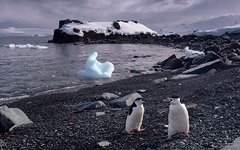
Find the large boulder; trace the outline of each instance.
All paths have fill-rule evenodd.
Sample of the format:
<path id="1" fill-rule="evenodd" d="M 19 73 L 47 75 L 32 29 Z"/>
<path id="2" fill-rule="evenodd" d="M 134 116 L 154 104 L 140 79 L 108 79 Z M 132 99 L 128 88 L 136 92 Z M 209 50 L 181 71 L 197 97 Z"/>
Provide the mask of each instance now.
<path id="1" fill-rule="evenodd" d="M 228 65 L 220 59 L 219 59 L 205 63 L 202 64 L 198 66 L 192 68 L 183 72 L 183 74 L 203 74 L 208 72 L 213 69 L 218 69 L 216 70 L 221 69 L 219 70 L 224 69 L 230 68 L 235 66 L 231 65 Z"/>
<path id="2" fill-rule="evenodd" d="M 88 102 L 75 105 L 73 107 L 77 112 L 81 112 L 85 110 L 92 110 L 100 108 L 103 108 L 107 106 L 101 101 L 96 101 L 94 102 Z"/>
<path id="3" fill-rule="evenodd" d="M 183 64 L 181 60 L 175 57 L 177 56 L 174 54 L 172 55 L 168 58 L 161 62 L 161 64 L 160 64 L 163 69 L 178 69 L 184 66 L 183 65 Z"/>
<path id="4" fill-rule="evenodd" d="M 126 102 L 127 101 L 133 101 L 137 99 L 138 98 L 142 98 L 142 96 L 138 93 L 134 93 L 127 95 L 121 98 L 114 100 L 110 102 L 112 106 L 113 105 L 115 107 L 123 108 L 127 107 Z"/>
<path id="5" fill-rule="evenodd" d="M 192 62 L 193 65 L 197 65 L 205 63 L 216 60 L 217 59 L 221 59 L 221 56 L 220 56 L 214 52 L 212 51 L 209 51 L 205 52 L 205 55 L 198 56 L 193 59 Z"/>
<path id="6" fill-rule="evenodd" d="M 13 129 L 14 128 L 19 126 L 33 123 L 27 116 L 23 111 L 18 108 L 9 108 L 5 105 L 0 107 L 0 132 L 5 132 Z"/>
<path id="7" fill-rule="evenodd" d="M 103 93 L 103 94 L 95 97 L 95 99 L 100 100 L 113 100 L 119 98 L 119 96 L 115 94 L 111 93 Z"/>

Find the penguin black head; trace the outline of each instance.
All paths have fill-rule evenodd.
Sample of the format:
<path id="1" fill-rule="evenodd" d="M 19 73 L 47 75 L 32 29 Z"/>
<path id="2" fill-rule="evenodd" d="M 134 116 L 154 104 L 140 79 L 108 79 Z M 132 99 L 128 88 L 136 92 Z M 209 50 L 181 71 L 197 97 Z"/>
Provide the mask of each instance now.
<path id="1" fill-rule="evenodd" d="M 176 95 L 174 95 L 169 98 L 171 100 L 170 103 L 171 104 L 175 105 L 176 104 L 180 104 L 180 97 Z"/>
<path id="2" fill-rule="evenodd" d="M 130 107 L 128 115 L 131 115 L 132 112 L 134 107 L 138 107 L 136 106 L 143 104 L 142 98 L 139 98 L 135 99 L 135 101 L 133 103 Z"/>

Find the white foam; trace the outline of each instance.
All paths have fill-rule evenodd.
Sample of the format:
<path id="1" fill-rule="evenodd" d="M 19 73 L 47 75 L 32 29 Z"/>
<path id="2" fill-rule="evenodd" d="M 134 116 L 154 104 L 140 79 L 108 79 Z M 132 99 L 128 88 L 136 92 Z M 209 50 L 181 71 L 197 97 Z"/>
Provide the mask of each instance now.
<path id="1" fill-rule="evenodd" d="M 23 96 L 9 97 L 0 98 L 0 102 L 5 101 L 12 101 L 19 100 L 25 98 L 30 97 L 30 95 L 23 95 Z"/>
<path id="2" fill-rule="evenodd" d="M 45 46 L 38 45 L 24 44 L 10 44 L 8 45 L 4 45 L 5 47 L 12 48 L 18 48 L 23 49 L 23 48 L 38 49 L 46 49 L 49 47 Z"/>

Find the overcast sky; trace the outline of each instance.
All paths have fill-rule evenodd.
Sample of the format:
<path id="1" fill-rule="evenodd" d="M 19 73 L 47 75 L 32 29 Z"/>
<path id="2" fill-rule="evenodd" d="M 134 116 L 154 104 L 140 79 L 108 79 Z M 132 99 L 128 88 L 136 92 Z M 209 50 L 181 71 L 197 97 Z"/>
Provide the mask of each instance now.
<path id="1" fill-rule="evenodd" d="M 162 27 L 185 23 L 187 24 L 206 19 L 226 15 L 240 15 L 240 0 L 0 0 L 0 28 L 10 27 L 30 27 L 53 28 L 58 28 L 58 20 L 67 18 L 72 19 L 76 19 L 84 21 L 111 21 L 119 19 L 127 20 L 132 19 L 140 22 L 149 27 Z"/>

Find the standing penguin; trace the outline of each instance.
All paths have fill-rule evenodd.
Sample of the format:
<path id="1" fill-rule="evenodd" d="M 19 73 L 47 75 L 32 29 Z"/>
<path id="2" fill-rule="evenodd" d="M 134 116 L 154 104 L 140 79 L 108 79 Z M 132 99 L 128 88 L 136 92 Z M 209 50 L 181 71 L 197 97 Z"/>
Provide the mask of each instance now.
<path id="1" fill-rule="evenodd" d="M 126 121 L 125 129 L 128 133 L 133 134 L 135 132 L 140 132 L 144 130 L 145 129 L 140 129 L 140 128 L 142 124 L 144 112 L 144 108 L 142 98 L 137 98 L 132 104 L 129 110 L 129 111 Z"/>
<path id="2" fill-rule="evenodd" d="M 169 108 L 168 121 L 168 139 L 171 139 L 172 135 L 173 135 L 179 132 L 182 133 L 184 133 L 185 136 L 189 136 L 189 117 L 188 112 L 185 106 L 185 104 L 182 104 L 180 101 L 180 97 L 178 96 L 173 96 L 169 98 L 171 100 L 170 104 L 171 104 Z"/>

